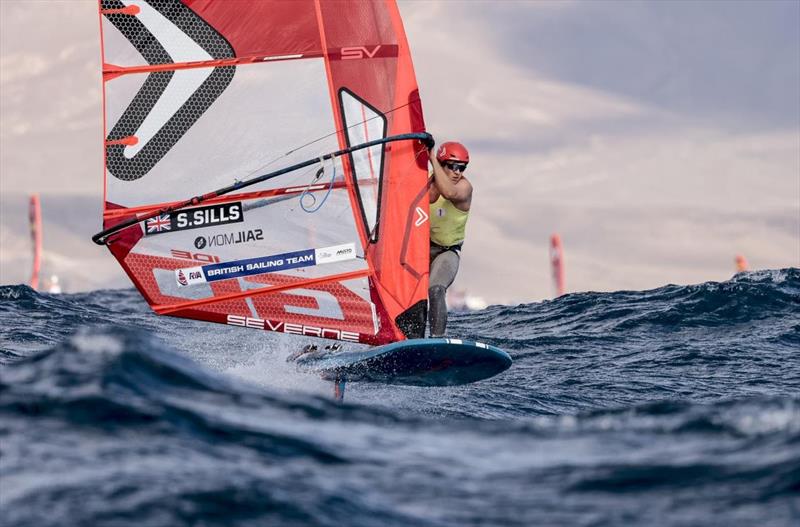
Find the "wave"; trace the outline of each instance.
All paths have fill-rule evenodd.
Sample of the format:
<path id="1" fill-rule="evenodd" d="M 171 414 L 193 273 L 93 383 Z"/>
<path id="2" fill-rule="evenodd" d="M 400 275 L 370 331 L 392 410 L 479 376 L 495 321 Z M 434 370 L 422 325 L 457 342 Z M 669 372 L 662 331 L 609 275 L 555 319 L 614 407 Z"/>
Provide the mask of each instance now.
<path id="1" fill-rule="evenodd" d="M 352 384 L 346 405 L 326 397 L 278 387 L 273 382 L 286 345 L 280 336 L 156 316 L 133 289 L 56 296 L 37 293 L 25 286 L 0 286 L 0 361 L 0 477 L 0 524 L 19 525 L 406 525 L 572 525 L 608 523 L 679 525 L 715 522 L 727 525 L 791 525 L 798 515 L 792 504 L 800 487 L 800 359 L 798 355 L 800 270 L 782 270 L 740 274 L 726 282 L 609 293 L 576 293 L 543 303 L 494 307 L 452 317 L 455 334 L 487 340 L 510 350 L 516 362 L 509 371 L 488 381 L 460 387 L 434 389 Z M 263 372 L 264 383 L 255 384 L 230 373 L 242 370 Z M 297 382 L 322 382 L 305 376 Z"/>
<path id="2" fill-rule="evenodd" d="M 667 334 L 678 331 L 730 330 L 762 321 L 775 326 L 772 332 L 777 342 L 793 346 L 800 343 L 800 268 L 739 273 L 726 282 L 710 282 L 694 285 L 669 285 L 648 291 L 589 292 L 569 294 L 549 301 L 513 306 L 492 306 L 481 312 L 454 317 L 458 330 L 466 330 L 471 337 L 490 336 L 496 339 L 492 343 L 520 350 L 543 339 L 638 337 L 652 338 L 654 334 Z M 463 319 L 467 324 L 458 324 Z"/>
<path id="3" fill-rule="evenodd" d="M 671 490 L 699 511 L 726 506 L 750 519 L 743 503 L 784 502 L 794 496 L 799 483 L 800 399 L 796 397 L 763 397 L 723 400 L 708 405 L 669 401 L 559 415 L 500 421 L 425 417 L 382 407 L 335 403 L 327 398 L 274 392 L 216 373 L 169 349 L 163 342 L 141 330 L 102 328 L 80 332 L 47 351 L 5 367 L 0 378 L 0 407 L 4 488 L 0 504 L 9 525 L 102 524 L 108 518 L 135 518 L 140 524 L 187 525 L 199 523 L 309 525 L 456 525 L 486 523 L 521 525 L 546 517 L 558 523 L 582 523 L 581 515 L 567 514 L 552 505 L 566 499 L 590 508 L 599 495 L 619 501 L 618 508 L 643 520 L 648 512 L 635 506 L 640 496 Z M 408 507 L 435 497 L 438 509 Z M 539 488 L 539 497 L 521 491 Z M 480 504 L 494 503 L 492 513 Z"/>

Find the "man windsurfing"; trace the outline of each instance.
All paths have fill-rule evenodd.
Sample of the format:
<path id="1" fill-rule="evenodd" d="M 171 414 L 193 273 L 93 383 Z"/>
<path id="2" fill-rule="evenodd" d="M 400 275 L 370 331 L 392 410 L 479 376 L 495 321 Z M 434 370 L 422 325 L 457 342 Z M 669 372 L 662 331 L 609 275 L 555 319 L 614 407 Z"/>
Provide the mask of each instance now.
<path id="1" fill-rule="evenodd" d="M 430 337 L 441 337 L 445 335 L 447 319 L 446 290 L 454 280 L 460 263 L 460 252 L 465 236 L 465 228 L 469 213 L 473 191 L 472 184 L 463 176 L 469 162 L 469 153 L 463 145 L 457 142 L 445 142 L 439 146 L 435 155 L 429 149 L 429 157 L 433 170 L 429 191 L 430 213 L 430 265 L 429 288 L 429 317 Z"/>

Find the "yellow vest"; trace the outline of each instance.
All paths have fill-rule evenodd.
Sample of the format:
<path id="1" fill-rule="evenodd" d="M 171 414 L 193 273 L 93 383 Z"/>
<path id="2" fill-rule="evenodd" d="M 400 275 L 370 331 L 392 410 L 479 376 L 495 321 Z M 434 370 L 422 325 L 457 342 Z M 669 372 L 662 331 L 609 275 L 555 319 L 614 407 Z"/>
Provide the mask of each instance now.
<path id="1" fill-rule="evenodd" d="M 463 242 L 465 237 L 465 228 L 469 213 L 456 208 L 451 202 L 440 196 L 436 202 L 430 204 L 430 221 L 431 227 L 430 238 L 432 242 L 438 245 L 446 247 L 457 245 Z"/>

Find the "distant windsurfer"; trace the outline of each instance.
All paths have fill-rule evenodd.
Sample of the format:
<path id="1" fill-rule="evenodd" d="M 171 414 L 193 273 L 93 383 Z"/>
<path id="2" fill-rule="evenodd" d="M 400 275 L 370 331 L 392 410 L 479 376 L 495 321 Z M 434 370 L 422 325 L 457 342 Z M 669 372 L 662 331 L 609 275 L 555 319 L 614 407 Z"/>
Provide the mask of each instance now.
<path id="1" fill-rule="evenodd" d="M 430 238 L 429 316 L 430 337 L 441 337 L 445 335 L 447 319 L 446 290 L 453 282 L 457 273 L 460 261 L 460 252 L 465 236 L 465 229 L 471 204 L 473 189 L 471 183 L 463 176 L 469 162 L 469 153 L 463 145 L 457 142 L 446 142 L 441 144 L 433 156 L 433 147 L 429 151 L 429 158 L 433 169 L 429 191 L 431 233 Z"/>

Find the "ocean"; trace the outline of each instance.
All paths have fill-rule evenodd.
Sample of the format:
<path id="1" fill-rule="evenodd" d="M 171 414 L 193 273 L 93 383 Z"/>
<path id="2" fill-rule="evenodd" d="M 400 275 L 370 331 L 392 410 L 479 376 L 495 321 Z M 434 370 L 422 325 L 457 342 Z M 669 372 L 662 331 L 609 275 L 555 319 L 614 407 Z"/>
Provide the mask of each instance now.
<path id="1" fill-rule="evenodd" d="M 344 403 L 333 401 L 331 383 L 295 370 L 284 358 L 308 341 L 289 336 L 154 315 L 133 288 L 51 296 L 20 285 L 0 286 L 0 524 L 11 526 L 533 526 L 800 526 L 800 268 L 741 273 L 724 282 L 668 286 L 646 291 L 572 293 L 554 300 L 451 315 L 449 335 L 490 343 L 508 351 L 515 361 L 509 370 L 489 380 L 460 387 L 426 388 L 349 383 Z"/>

